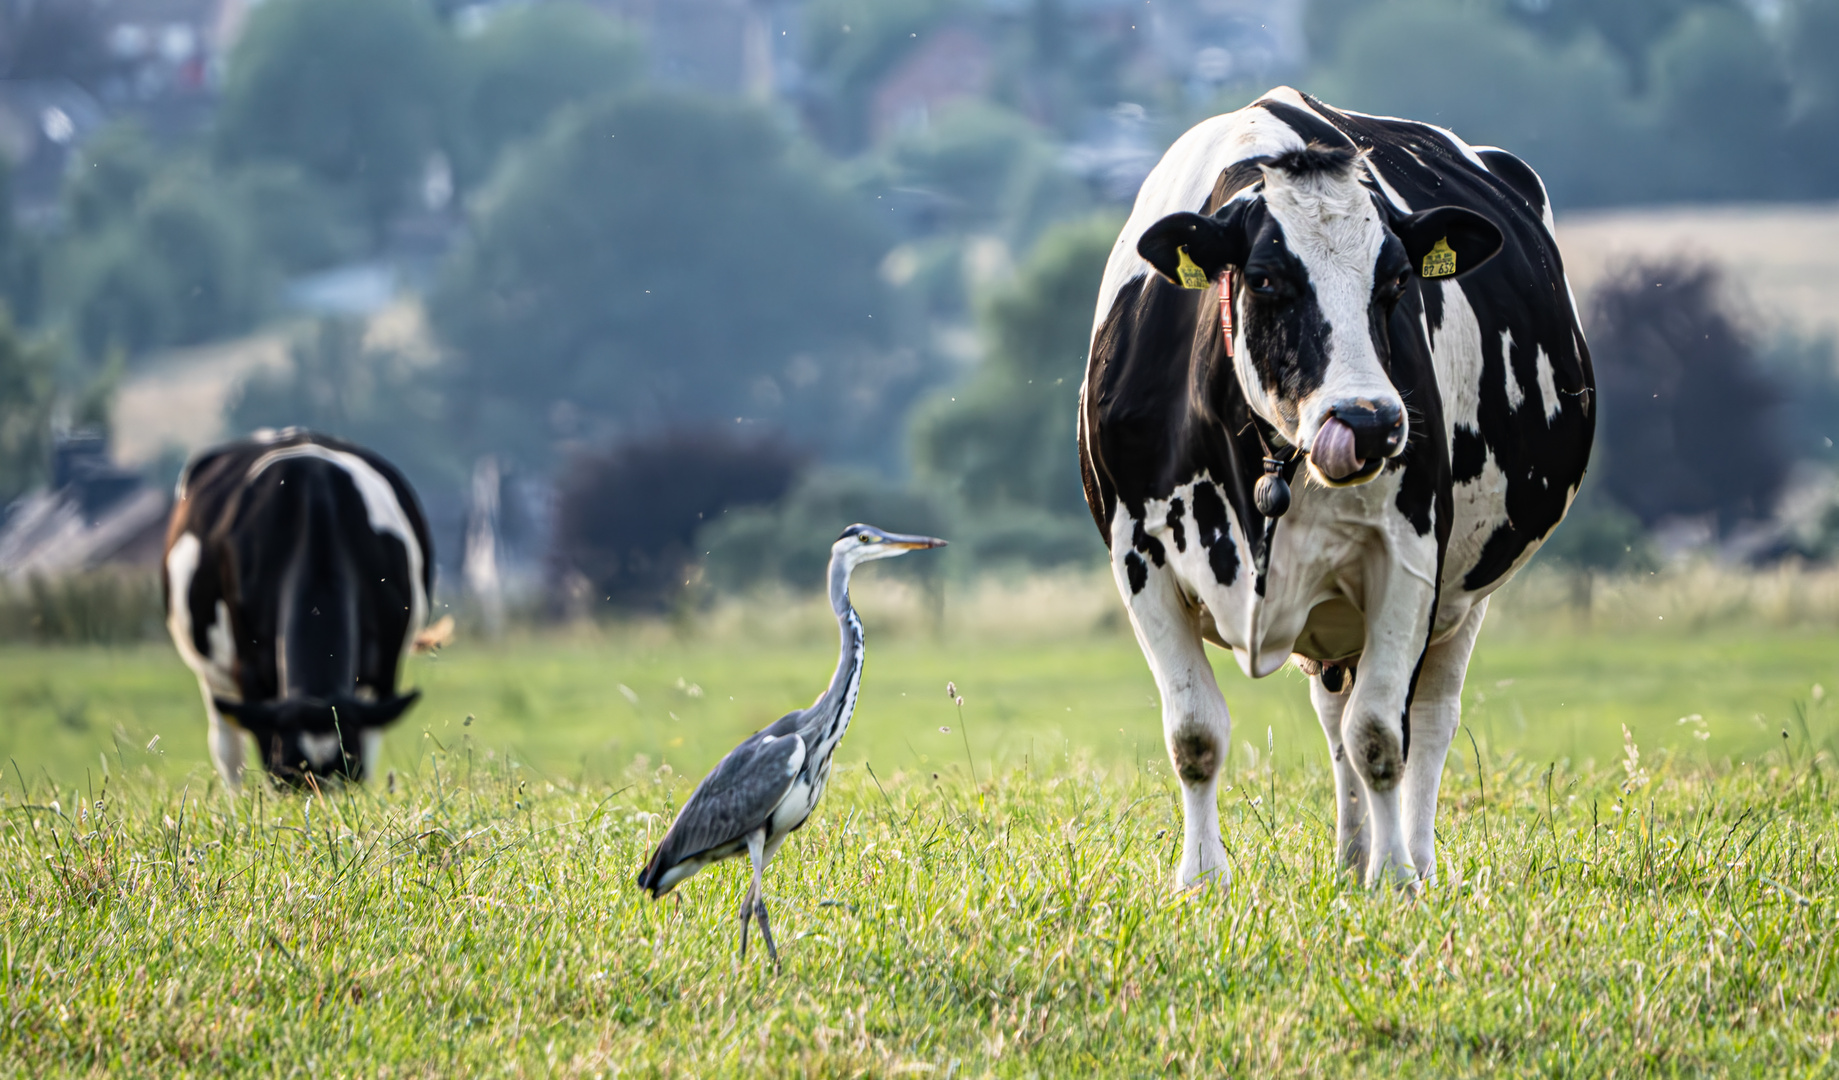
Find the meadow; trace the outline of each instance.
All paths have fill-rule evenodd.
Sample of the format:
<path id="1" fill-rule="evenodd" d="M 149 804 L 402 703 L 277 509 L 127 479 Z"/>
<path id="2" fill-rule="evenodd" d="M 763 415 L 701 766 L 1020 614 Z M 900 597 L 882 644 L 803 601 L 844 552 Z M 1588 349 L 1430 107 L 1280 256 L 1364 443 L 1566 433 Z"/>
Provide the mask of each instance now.
<path id="1" fill-rule="evenodd" d="M 1586 615 L 1563 578 L 1530 573 L 1499 604 L 1473 663 L 1439 823 L 1442 879 L 1417 895 L 1364 891 L 1334 867 L 1327 757 L 1299 675 L 1251 682 L 1214 654 L 1236 725 L 1222 805 L 1232 880 L 1178 894 L 1167 887 L 1181 821 L 1151 680 L 1106 582 L 1079 575 L 924 594 L 872 575 L 856 589 L 871 645 L 861 704 L 823 809 L 782 851 L 766 882 L 784 969 L 735 955 L 741 866 L 706 871 L 659 904 L 640 897 L 631 879 L 692 784 L 737 738 L 817 695 L 835 659 L 834 625 L 812 597 L 761 596 L 674 619 L 457 641 L 407 673 L 426 698 L 389 736 L 384 775 L 348 791 L 226 794 L 209 768 L 195 683 L 166 646 L 0 648 L 0 927 L 0 1071 L 13 1075 L 1208 1075 L 1830 1075 L 1839 1026 L 1832 775 L 1839 736 L 1823 686 L 1839 686 L 1839 580 L 1813 573 L 1734 577 L 1703 569 L 1598 585 Z"/>

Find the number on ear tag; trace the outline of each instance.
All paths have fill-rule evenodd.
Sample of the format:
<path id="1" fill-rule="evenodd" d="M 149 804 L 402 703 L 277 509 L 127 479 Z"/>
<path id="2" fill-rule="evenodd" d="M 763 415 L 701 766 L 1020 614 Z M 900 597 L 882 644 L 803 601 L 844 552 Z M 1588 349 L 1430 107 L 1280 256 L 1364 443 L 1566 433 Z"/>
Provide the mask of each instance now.
<path id="1" fill-rule="evenodd" d="M 1455 275 L 1457 267 L 1457 255 L 1448 245 L 1447 237 L 1438 240 L 1431 250 L 1423 259 L 1421 276 L 1425 278 L 1435 278 Z"/>
<path id="2" fill-rule="evenodd" d="M 1182 287 L 1189 289 L 1206 289 L 1210 283 L 1207 276 L 1190 257 L 1185 246 L 1178 247 L 1178 256 L 1177 277 Z"/>

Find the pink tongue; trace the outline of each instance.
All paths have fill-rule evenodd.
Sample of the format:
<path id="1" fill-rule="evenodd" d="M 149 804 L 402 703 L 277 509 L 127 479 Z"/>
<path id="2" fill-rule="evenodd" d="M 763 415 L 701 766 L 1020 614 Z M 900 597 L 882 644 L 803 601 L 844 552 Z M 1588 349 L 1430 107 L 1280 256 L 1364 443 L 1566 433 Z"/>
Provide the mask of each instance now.
<path id="1" fill-rule="evenodd" d="M 1355 454 L 1355 437 L 1351 427 L 1336 418 L 1331 418 L 1323 423 L 1317 434 L 1310 456 L 1318 470 L 1329 479 L 1338 480 L 1351 476 L 1364 466 L 1365 460 Z"/>

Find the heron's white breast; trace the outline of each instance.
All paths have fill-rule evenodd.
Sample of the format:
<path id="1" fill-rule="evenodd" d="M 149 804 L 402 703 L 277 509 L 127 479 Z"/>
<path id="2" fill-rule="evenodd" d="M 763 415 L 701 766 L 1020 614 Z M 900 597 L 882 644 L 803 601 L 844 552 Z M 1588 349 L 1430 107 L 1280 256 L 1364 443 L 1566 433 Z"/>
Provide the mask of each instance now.
<path id="1" fill-rule="evenodd" d="M 822 794 L 823 786 L 821 777 L 814 782 L 801 776 L 796 779 L 769 819 L 769 835 L 773 837 L 782 836 L 797 828 L 810 816 Z"/>

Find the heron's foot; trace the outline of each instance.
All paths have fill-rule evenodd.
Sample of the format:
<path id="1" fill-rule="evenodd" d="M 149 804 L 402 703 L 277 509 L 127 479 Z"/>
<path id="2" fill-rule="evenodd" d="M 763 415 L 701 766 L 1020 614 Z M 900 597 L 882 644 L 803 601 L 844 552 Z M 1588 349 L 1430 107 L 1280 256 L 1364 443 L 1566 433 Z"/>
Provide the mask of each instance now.
<path id="1" fill-rule="evenodd" d="M 755 900 L 754 910 L 757 915 L 761 933 L 775 971 L 779 969 L 780 965 L 768 920 L 767 908 L 763 899 Z"/>

